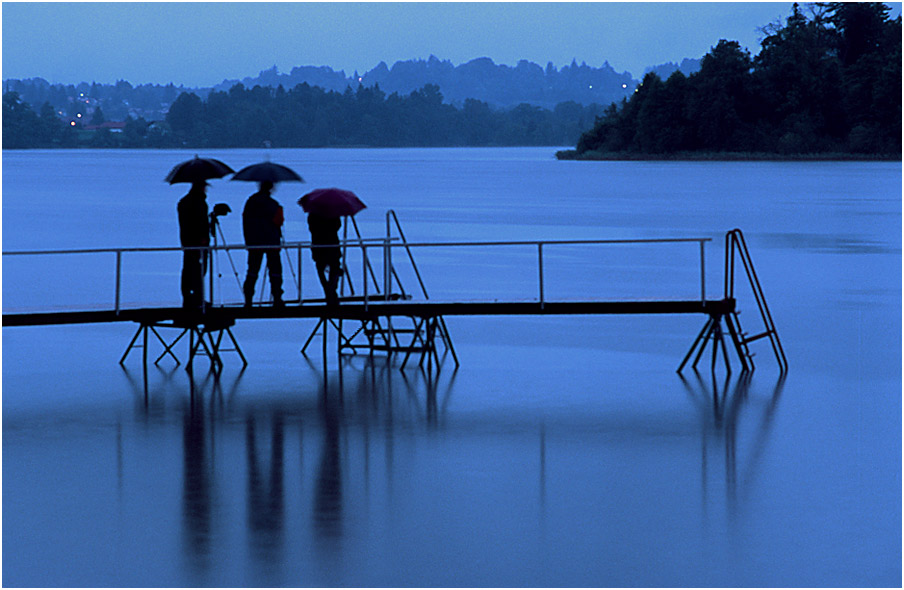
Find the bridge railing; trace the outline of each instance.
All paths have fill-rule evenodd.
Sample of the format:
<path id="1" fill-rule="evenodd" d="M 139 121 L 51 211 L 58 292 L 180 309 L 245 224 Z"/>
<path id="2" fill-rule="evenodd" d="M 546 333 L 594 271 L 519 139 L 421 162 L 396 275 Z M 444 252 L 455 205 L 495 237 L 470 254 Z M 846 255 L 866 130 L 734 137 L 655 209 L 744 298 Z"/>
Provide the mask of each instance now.
<path id="1" fill-rule="evenodd" d="M 382 287 L 375 279 L 363 281 L 363 291 L 366 303 L 375 294 L 385 294 L 390 292 L 395 274 L 392 251 L 400 248 L 405 249 L 419 283 L 423 286 L 423 282 L 414 259 L 414 254 L 419 255 L 427 250 L 458 249 L 506 249 L 521 248 L 533 252 L 533 272 L 536 279 L 536 299 L 542 306 L 547 300 L 548 283 L 547 272 L 549 253 L 552 248 L 571 246 L 579 247 L 629 245 L 690 245 L 694 247 L 694 255 L 699 263 L 699 299 L 706 302 L 706 255 L 705 246 L 712 238 L 661 238 L 655 239 L 554 240 L 528 241 L 521 240 L 503 241 L 420 242 L 382 243 L 372 243 L 362 244 L 357 247 L 361 252 L 361 260 L 357 262 L 346 261 L 346 267 L 350 269 L 358 263 L 361 267 L 361 276 L 367 277 L 367 269 L 373 266 L 375 259 L 385 269 Z M 422 287 L 423 295 L 427 298 L 426 289 Z"/>
<path id="2" fill-rule="evenodd" d="M 481 265 L 488 268 L 498 282 L 509 282 L 516 286 L 520 297 L 536 300 L 542 305 L 549 300 L 550 283 L 565 283 L 560 270 L 558 279 L 550 280 L 550 263 L 561 262 L 562 256 L 550 253 L 577 247 L 583 257 L 564 273 L 585 272 L 590 249 L 598 247 L 610 249 L 616 246 L 692 246 L 679 257 L 684 271 L 682 282 L 686 283 L 692 267 L 698 265 L 700 301 L 706 301 L 707 287 L 705 246 L 712 238 L 693 238 L 502 241 L 412 242 L 388 236 L 378 238 L 342 240 L 349 287 L 356 287 L 366 304 L 399 290 L 407 297 L 401 278 L 403 264 L 413 270 L 425 299 L 428 295 L 414 256 L 426 256 L 431 271 L 426 280 L 448 288 L 435 290 L 452 299 L 480 296 L 477 280 L 461 285 L 461 273 L 445 273 L 438 270 L 451 264 L 460 266 L 469 262 L 465 252 L 471 251 L 475 270 Z M 244 278 L 244 260 L 234 261 L 231 254 L 238 250 L 265 249 L 270 247 L 247 247 L 240 244 L 192 248 L 167 247 L 37 250 L 4 252 L 4 308 L 25 302 L 32 312 L 35 305 L 43 312 L 49 307 L 36 290 L 48 292 L 47 297 L 73 295 L 82 288 L 90 291 L 91 307 L 123 309 L 127 274 L 130 293 L 139 292 L 142 305 L 159 306 L 162 299 L 178 306 L 180 253 L 187 250 L 203 250 L 226 255 L 213 257 L 219 269 L 209 273 L 207 298 L 214 301 L 214 275 L 222 279 L 231 270 L 236 276 L 235 304 L 242 301 L 241 282 Z M 289 264 L 284 264 L 284 282 L 294 284 L 299 303 L 322 297 L 318 286 L 314 286 L 316 297 L 305 298 L 302 282 L 304 252 L 317 247 L 308 242 L 287 242 L 279 246 Z M 27 257 L 62 258 L 43 271 Z M 68 311 L 86 304 L 71 299 L 63 308 Z M 231 303 L 222 294 L 225 290 L 221 286 L 219 304 Z M 104 283 L 113 289 L 109 296 L 102 296 Z M 89 256 L 91 261 L 72 262 L 80 256 Z M 37 277 L 43 281 L 38 289 L 31 288 Z M 138 305 L 134 296 L 126 305 L 132 307 Z M 428 252 L 437 258 L 430 266 Z M 224 268 L 224 256 L 233 268 Z M 524 277 L 525 273 L 534 275 L 533 282 Z M 528 292 L 530 282 L 534 283 L 534 293 Z M 517 278 L 510 267 L 519 267 Z M 392 255 L 399 248 L 405 249 L 403 253 Z M 130 262 L 130 270 L 125 269 L 125 260 Z M 266 268 L 261 268 L 261 276 L 266 277 Z M 102 262 L 95 257 L 108 258 Z M 18 266 L 13 261 L 25 262 Z"/>

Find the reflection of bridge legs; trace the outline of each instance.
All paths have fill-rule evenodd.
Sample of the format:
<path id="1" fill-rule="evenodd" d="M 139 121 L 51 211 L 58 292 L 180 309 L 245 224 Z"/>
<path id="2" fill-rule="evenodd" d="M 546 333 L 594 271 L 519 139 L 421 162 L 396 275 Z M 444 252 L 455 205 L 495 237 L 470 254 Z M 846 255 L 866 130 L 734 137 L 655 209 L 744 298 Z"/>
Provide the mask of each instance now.
<path id="1" fill-rule="evenodd" d="M 778 403 L 784 388 L 786 373 L 781 373 L 773 386 L 764 384 L 759 391 L 769 396 L 758 396 L 762 413 L 758 424 L 751 421 L 750 407 L 753 378 L 753 371 L 743 371 L 734 379 L 728 373 L 721 384 L 713 374 L 710 381 L 698 374 L 693 382 L 680 377 L 690 398 L 700 411 L 702 422 L 701 468 L 701 487 L 705 511 L 711 500 L 708 490 L 712 483 L 713 467 L 722 467 L 724 472 L 726 507 L 730 516 L 735 517 L 742 511 L 745 497 L 745 489 L 749 490 L 765 451 Z M 739 441 L 740 425 L 745 413 L 750 427 L 745 429 L 748 435 Z M 712 440 L 723 446 L 723 452 L 714 455 L 707 451 Z M 720 454 L 724 456 L 724 464 L 711 458 Z M 741 449 L 739 462 L 739 443 L 745 443 Z"/>
<path id="2" fill-rule="evenodd" d="M 247 366 L 247 362 L 231 329 L 235 322 L 230 319 L 218 319 L 214 320 L 206 320 L 202 323 L 187 321 L 170 320 L 156 321 L 142 321 L 120 360 L 122 365 L 133 348 L 143 348 L 143 366 L 147 368 L 149 333 L 153 334 L 163 347 L 163 352 L 154 360 L 156 366 L 168 354 L 179 365 L 180 361 L 173 351 L 176 344 L 187 334 L 189 335 L 189 354 L 186 369 L 191 371 L 195 355 L 202 354 L 210 359 L 212 368 L 222 368 L 223 364 L 220 352 L 236 352 L 243 362 L 243 366 Z M 163 328 L 176 329 L 180 332 L 169 344 L 157 330 Z M 234 348 L 222 348 L 224 335 L 228 336 Z M 143 338 L 141 344 L 137 343 L 139 338 Z"/>

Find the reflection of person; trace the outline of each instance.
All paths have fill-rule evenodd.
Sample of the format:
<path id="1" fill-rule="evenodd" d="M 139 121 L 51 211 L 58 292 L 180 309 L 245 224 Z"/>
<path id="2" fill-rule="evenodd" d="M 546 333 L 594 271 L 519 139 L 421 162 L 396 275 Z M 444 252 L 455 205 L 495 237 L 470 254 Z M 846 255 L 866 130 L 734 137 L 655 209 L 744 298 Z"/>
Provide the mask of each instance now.
<path id="1" fill-rule="evenodd" d="M 247 505 L 249 537 L 254 556 L 270 562 L 279 562 L 279 553 L 284 542 L 283 535 L 285 517 L 284 500 L 284 427 L 282 414 L 276 413 L 272 415 L 272 426 L 270 446 L 269 477 L 265 477 L 267 470 L 267 462 L 259 460 L 256 442 L 256 427 L 254 415 L 249 414 L 246 418 L 246 450 L 248 469 L 248 486 Z"/>
<path id="2" fill-rule="evenodd" d="M 243 230 L 246 246 L 277 246 L 265 249 L 258 248 L 248 249 L 248 266 L 246 278 L 243 287 L 246 307 L 251 307 L 258 275 L 265 254 L 266 255 L 273 302 L 274 306 L 282 306 L 282 268 L 280 258 L 281 228 L 284 221 L 283 209 L 276 200 L 270 196 L 273 188 L 273 182 L 264 181 L 260 183 L 259 190 L 248 198 L 243 213 Z"/>
<path id="3" fill-rule="evenodd" d="M 180 233 L 180 242 L 182 247 L 210 246 L 210 228 L 206 198 L 206 182 L 200 181 L 192 184 L 191 189 L 179 202 L 177 208 Z M 183 298 L 183 307 L 187 309 L 197 309 L 203 306 L 203 280 L 207 264 L 207 250 L 184 250 L 181 280 L 181 290 Z"/>
<path id="4" fill-rule="evenodd" d="M 315 531 L 322 540 L 338 540 L 342 533 L 343 501 L 342 489 L 341 450 L 340 440 L 341 418 L 336 410 L 325 403 L 323 407 L 323 432 L 324 436 L 316 483 L 314 510 Z"/>
<path id="5" fill-rule="evenodd" d="M 208 569 L 210 565 L 209 559 L 213 530 L 214 516 L 212 502 L 214 482 L 211 476 L 210 451 L 207 445 L 209 434 L 201 407 L 195 407 L 194 402 L 190 410 L 186 410 L 183 416 L 183 477 L 182 500 L 182 526 L 185 549 L 183 553 L 194 570 L 202 572 Z"/>
<path id="6" fill-rule="evenodd" d="M 339 240 L 338 233 L 341 227 L 341 221 L 337 218 L 320 217 L 314 214 L 308 214 L 308 224 L 311 234 L 311 241 L 313 246 L 328 246 L 332 245 L 336 247 L 312 247 L 312 257 L 315 262 L 319 279 L 324 291 L 327 303 L 333 305 L 338 303 L 337 287 L 341 272 L 341 251 L 339 247 Z"/>

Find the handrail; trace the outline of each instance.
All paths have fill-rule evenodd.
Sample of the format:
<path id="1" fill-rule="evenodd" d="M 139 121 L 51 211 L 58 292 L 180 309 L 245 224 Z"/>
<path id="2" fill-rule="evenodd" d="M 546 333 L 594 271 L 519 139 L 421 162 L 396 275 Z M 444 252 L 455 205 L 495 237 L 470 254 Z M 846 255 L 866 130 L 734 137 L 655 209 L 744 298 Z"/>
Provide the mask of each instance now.
<path id="1" fill-rule="evenodd" d="M 425 299 L 429 299 L 425 284 L 420 274 L 419 270 L 415 261 L 407 240 L 401 227 L 401 225 L 397 215 L 393 209 L 388 210 L 386 215 L 387 231 L 387 239 L 390 239 L 390 216 L 395 224 L 398 232 L 401 239 L 401 243 L 405 248 L 414 271 L 420 287 Z"/>
<path id="2" fill-rule="evenodd" d="M 399 247 L 404 247 L 408 253 L 417 276 L 421 285 L 425 298 L 430 298 L 427 294 L 411 252 L 410 247 L 454 247 L 477 246 L 537 246 L 538 256 L 540 295 L 541 308 L 544 303 L 543 278 L 543 245 L 587 245 L 620 244 L 682 243 L 699 243 L 700 247 L 701 279 L 701 302 L 705 305 L 706 301 L 705 284 L 705 256 L 704 247 L 706 242 L 711 242 L 712 238 L 670 238 L 648 239 L 588 240 L 499 241 L 455 242 L 407 242 L 402 235 L 402 242 L 394 244 L 361 244 L 362 251 L 377 246 L 386 248 Z"/>
<path id="3" fill-rule="evenodd" d="M 769 309 L 743 234 L 740 229 L 736 228 L 726 233 L 725 256 L 725 299 L 734 298 L 735 254 L 737 253 L 741 260 L 766 330 L 763 334 L 741 341 L 745 343 L 763 336 L 768 336 L 781 372 L 784 373 L 788 368 L 788 363 Z"/>
<path id="4" fill-rule="evenodd" d="M 387 222 L 393 217 L 399 232 L 399 238 L 392 237 L 347 239 L 341 241 L 339 245 L 359 247 L 362 251 L 365 295 L 368 291 L 367 272 L 371 273 L 378 295 L 379 286 L 369 259 L 368 249 L 376 247 L 383 248 L 386 256 L 390 255 L 392 248 L 402 247 L 406 250 L 425 299 L 429 299 L 426 287 L 413 256 L 412 247 L 485 247 L 528 246 L 537 247 L 538 259 L 539 298 L 541 306 L 545 303 L 544 278 L 544 250 L 546 246 L 569 245 L 657 244 L 680 243 L 696 243 L 700 244 L 701 302 L 706 304 L 704 246 L 712 238 L 672 238 L 543 240 L 484 241 L 468 242 L 459 241 L 447 242 L 408 242 L 394 213 L 391 209 L 387 214 Z M 196 251 L 196 250 L 212 252 L 234 250 L 265 249 L 288 249 L 319 248 L 334 248 L 336 245 L 314 245 L 309 242 L 284 242 L 277 245 L 254 246 L 238 245 L 220 245 L 181 247 L 84 248 L 52 250 L 4 251 L 2 256 L 24 256 L 115 253 L 116 260 L 115 311 L 119 313 L 120 305 L 122 254 L 131 253 Z"/>
<path id="5" fill-rule="evenodd" d="M 664 238 L 660 239 L 597 240 L 546 240 L 528 241 L 524 240 L 502 241 L 479 241 L 457 242 L 408 242 L 392 244 L 392 247 L 421 247 L 470 246 L 535 246 L 539 244 L 550 245 L 582 245 L 605 244 L 635 244 L 658 243 L 690 243 L 711 242 L 713 238 Z M 382 246 L 382 244 L 373 244 L 366 247 Z"/>
<path id="6" fill-rule="evenodd" d="M 2 256 L 37 255 L 84 254 L 89 254 L 141 252 L 162 252 L 193 251 L 197 250 L 208 251 L 243 250 L 258 249 L 318 248 L 335 247 L 335 245 L 314 245 L 309 241 L 301 241 L 297 242 L 283 242 L 278 245 L 265 245 L 257 246 L 240 244 L 199 246 L 145 247 L 103 248 L 88 248 L 45 250 L 3 251 Z M 382 244 L 386 238 L 362 238 L 358 240 L 343 240 L 339 245 L 356 244 L 363 242 L 374 242 Z"/>
<path id="7" fill-rule="evenodd" d="M 364 268 L 363 280 L 366 288 L 367 276 L 367 271 L 369 271 L 370 275 L 378 294 L 379 294 L 379 286 L 373 266 L 368 261 Z M 356 234 L 359 238 L 362 249 L 362 255 L 366 257 L 365 246 L 363 242 L 365 241 L 361 236 L 360 230 L 354 217 L 348 217 Z M 369 239 L 369 241 L 377 242 L 381 247 L 385 245 L 385 239 L 381 238 Z M 347 232 L 349 225 L 347 222 L 345 225 L 345 231 Z"/>

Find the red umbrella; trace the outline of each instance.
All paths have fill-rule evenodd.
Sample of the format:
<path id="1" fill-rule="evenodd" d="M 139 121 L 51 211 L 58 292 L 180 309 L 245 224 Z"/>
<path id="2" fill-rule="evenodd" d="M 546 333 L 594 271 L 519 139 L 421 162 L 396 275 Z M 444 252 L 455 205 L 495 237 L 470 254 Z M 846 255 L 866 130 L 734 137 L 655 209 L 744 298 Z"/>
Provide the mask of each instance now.
<path id="1" fill-rule="evenodd" d="M 322 188 L 313 190 L 299 199 L 298 203 L 304 211 L 318 216 L 336 218 L 346 216 L 352 216 L 367 206 L 351 191 L 335 188 Z"/>

